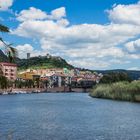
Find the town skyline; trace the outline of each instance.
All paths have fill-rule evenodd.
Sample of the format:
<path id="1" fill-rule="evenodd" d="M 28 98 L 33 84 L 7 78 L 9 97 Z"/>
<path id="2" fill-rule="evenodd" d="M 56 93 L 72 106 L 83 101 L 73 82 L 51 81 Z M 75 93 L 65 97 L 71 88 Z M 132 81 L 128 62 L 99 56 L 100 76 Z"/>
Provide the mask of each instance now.
<path id="1" fill-rule="evenodd" d="M 139 30 L 140 22 L 140 2 L 135 0 L 131 0 L 127 1 L 123 0 L 122 1 L 118 0 L 104 2 L 98 1 L 93 2 L 90 0 L 87 1 L 83 0 L 78 8 L 78 2 L 68 1 L 61 0 L 54 4 L 54 0 L 44 1 L 44 0 L 33 2 L 34 1 L 29 1 L 22 5 L 23 0 L 19 1 L 13 0 L 5 0 L 8 2 L 6 3 L 1 0 L 0 1 L 0 22 L 5 25 L 9 27 L 11 32 L 10 35 L 2 34 L 3 39 L 7 42 L 13 43 L 15 48 L 17 48 L 20 58 L 26 58 L 26 53 L 31 53 L 31 56 L 45 55 L 48 53 L 52 55 L 59 56 L 67 60 L 71 64 L 77 67 L 92 69 L 119 69 L 140 70 L 139 64 L 140 54 L 140 28 Z M 3 48 L 2 44 L 0 44 L 0 48 Z"/>

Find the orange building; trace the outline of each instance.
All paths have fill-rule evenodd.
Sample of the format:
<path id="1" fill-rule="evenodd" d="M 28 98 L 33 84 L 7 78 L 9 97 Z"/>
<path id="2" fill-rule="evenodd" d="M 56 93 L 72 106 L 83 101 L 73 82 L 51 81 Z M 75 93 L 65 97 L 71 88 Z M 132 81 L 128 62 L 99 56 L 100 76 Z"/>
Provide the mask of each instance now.
<path id="1" fill-rule="evenodd" d="M 2 76 L 3 74 L 6 78 L 7 77 L 8 80 L 12 80 L 12 81 L 16 80 L 17 76 L 17 65 L 12 63 L 1 62 L 0 64 L 0 68 L 2 71 Z"/>

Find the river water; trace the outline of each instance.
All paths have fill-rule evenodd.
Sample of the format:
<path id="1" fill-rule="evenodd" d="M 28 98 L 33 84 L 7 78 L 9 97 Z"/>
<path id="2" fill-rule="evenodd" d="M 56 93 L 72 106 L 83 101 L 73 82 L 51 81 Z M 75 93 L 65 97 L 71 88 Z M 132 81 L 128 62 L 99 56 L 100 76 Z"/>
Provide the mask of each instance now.
<path id="1" fill-rule="evenodd" d="M 140 104 L 136 103 L 124 102 L 107 100 L 99 99 L 95 99 L 88 96 L 88 94 L 77 94 L 69 93 L 65 94 L 61 93 L 57 94 L 48 94 L 34 94 L 12 95 L 8 95 L 0 96 L 0 140 L 140 140 Z"/>

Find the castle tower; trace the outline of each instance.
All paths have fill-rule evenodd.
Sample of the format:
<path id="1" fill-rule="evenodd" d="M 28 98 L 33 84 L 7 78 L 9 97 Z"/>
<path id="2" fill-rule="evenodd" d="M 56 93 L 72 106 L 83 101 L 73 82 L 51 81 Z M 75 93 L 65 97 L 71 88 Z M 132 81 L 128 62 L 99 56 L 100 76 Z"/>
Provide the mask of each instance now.
<path id="1" fill-rule="evenodd" d="M 27 59 L 30 59 L 30 53 L 27 53 Z"/>

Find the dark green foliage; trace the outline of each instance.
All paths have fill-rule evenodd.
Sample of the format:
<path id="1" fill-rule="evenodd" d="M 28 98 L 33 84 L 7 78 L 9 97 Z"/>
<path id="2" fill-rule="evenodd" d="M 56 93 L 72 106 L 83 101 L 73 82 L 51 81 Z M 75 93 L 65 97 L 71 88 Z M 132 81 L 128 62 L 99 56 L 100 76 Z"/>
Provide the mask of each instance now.
<path id="1" fill-rule="evenodd" d="M 108 74 L 106 74 L 104 75 L 100 82 L 101 83 L 112 83 L 122 81 L 129 81 L 130 83 L 131 79 L 126 72 L 112 72 Z"/>
<path id="2" fill-rule="evenodd" d="M 73 66 L 67 63 L 64 59 L 55 57 L 48 58 L 45 56 L 43 57 L 33 57 L 29 59 L 21 59 L 17 60 L 17 64 L 19 68 L 19 69 L 23 69 L 32 68 L 30 69 L 34 68 L 32 69 L 47 68 L 69 68 L 69 69 L 73 68 Z"/>
<path id="3" fill-rule="evenodd" d="M 8 81 L 7 78 L 1 75 L 0 76 L 0 89 L 6 89 L 8 85 Z"/>
<path id="4" fill-rule="evenodd" d="M 0 25 L 0 32 L 9 32 L 9 28 L 1 24 Z"/>
<path id="5" fill-rule="evenodd" d="M 34 81 L 32 80 L 28 80 L 24 81 L 20 80 L 16 80 L 15 83 L 15 87 L 18 88 L 24 88 L 22 87 L 28 88 L 32 88 L 34 85 Z"/>
<path id="6" fill-rule="evenodd" d="M 18 54 L 17 49 L 14 48 L 10 46 L 7 48 L 7 56 L 10 63 L 14 63 L 16 59 L 14 58 L 17 58 Z"/>
<path id="7" fill-rule="evenodd" d="M 140 77 L 140 71 L 134 70 L 126 70 L 120 69 L 116 69 L 114 70 L 94 70 L 98 73 L 102 73 L 104 75 L 112 73 L 127 73 L 129 77 L 133 80 L 138 80 Z"/>

